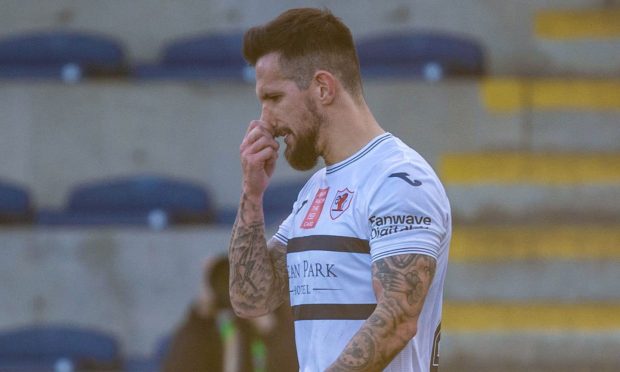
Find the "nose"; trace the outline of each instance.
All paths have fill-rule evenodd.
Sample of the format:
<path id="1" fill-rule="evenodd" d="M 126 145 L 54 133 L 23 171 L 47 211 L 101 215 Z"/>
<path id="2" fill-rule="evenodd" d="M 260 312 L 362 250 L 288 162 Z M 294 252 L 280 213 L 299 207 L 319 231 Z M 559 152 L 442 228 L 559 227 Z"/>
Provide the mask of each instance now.
<path id="1" fill-rule="evenodd" d="M 273 117 L 272 116 L 270 109 L 264 104 L 263 104 L 261 109 L 261 113 L 260 120 L 272 125 L 276 124 L 272 122 Z"/>

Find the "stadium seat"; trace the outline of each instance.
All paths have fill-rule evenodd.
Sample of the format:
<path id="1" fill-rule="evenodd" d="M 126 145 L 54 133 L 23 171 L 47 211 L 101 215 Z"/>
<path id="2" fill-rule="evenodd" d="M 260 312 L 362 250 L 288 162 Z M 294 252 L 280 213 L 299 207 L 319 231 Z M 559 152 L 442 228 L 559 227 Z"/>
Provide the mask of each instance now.
<path id="1" fill-rule="evenodd" d="M 122 366 L 122 360 L 118 341 L 112 336 L 98 330 L 62 325 L 45 325 L 41 326 L 25 326 L 0 332 L 0 370 L 4 372 L 37 372 L 68 371 L 119 370 Z"/>
<path id="2" fill-rule="evenodd" d="M 270 184 L 264 194 L 263 203 L 265 222 L 267 226 L 281 223 L 291 213 L 294 203 L 297 198 L 299 192 L 306 183 L 302 180 L 292 180 L 288 181 L 281 181 Z M 238 210 L 238 206 L 219 208 L 216 213 L 216 218 L 215 222 L 221 224 L 234 224 Z"/>
<path id="3" fill-rule="evenodd" d="M 265 218 L 266 225 L 279 224 L 290 214 L 293 208 L 293 203 L 295 202 L 300 191 L 305 184 L 305 180 L 291 180 L 285 181 L 276 182 L 268 187 L 264 195 L 263 201 Z"/>
<path id="4" fill-rule="evenodd" d="M 133 74 L 136 78 L 143 79 L 201 80 L 229 80 L 254 81 L 253 69 L 248 66 L 243 58 L 241 51 L 242 47 L 242 32 L 237 32 L 206 34 L 183 38 L 170 42 L 163 50 L 160 60 L 157 64 L 147 64 L 139 65 L 134 68 Z"/>
<path id="5" fill-rule="evenodd" d="M 155 349 L 152 354 L 144 357 L 129 357 L 125 359 L 124 368 L 125 372 L 158 372 L 162 370 L 164 360 L 171 344 L 173 334 L 166 334 L 159 338 L 155 346 Z"/>
<path id="6" fill-rule="evenodd" d="M 29 192 L 24 187 L 5 181 L 0 180 L 0 224 L 30 223 L 32 220 L 32 207 Z"/>
<path id="7" fill-rule="evenodd" d="M 482 75 L 485 70 L 484 52 L 482 46 L 476 41 L 465 37 L 441 33 L 425 32 L 411 32 L 390 33 L 368 36 L 356 41 L 362 75 L 366 78 L 415 78 L 433 81 L 448 77 Z"/>
<path id="8" fill-rule="evenodd" d="M 58 79 L 68 82 L 75 82 L 85 77 L 95 77 L 121 74 L 126 71 L 124 50 L 119 42 L 108 37 L 89 33 L 73 31 L 42 31 L 18 35 L 8 36 L 0 40 L 0 79 Z"/>
<path id="9" fill-rule="evenodd" d="M 206 189 L 199 185 L 183 180 L 160 176 L 148 175 L 142 175 L 95 181 L 76 186 L 70 192 L 66 207 L 60 211 L 42 211 L 38 214 L 37 223 L 41 225 L 136 225 L 149 226 L 153 228 L 162 228 L 172 224 L 208 223 L 212 221 L 213 215 L 211 198 Z"/>

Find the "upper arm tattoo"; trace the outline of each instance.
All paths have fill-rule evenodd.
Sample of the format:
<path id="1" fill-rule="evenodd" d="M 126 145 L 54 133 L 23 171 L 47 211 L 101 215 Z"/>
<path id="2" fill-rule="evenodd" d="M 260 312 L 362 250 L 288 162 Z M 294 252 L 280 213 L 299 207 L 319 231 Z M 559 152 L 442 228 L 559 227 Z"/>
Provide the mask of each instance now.
<path id="1" fill-rule="evenodd" d="M 421 306 L 435 274 L 436 266 L 436 260 L 430 256 L 418 254 L 408 254 L 388 257 L 375 262 L 372 269 L 373 275 L 373 284 L 378 297 L 391 297 L 399 295 L 407 301 L 401 304 L 402 308 L 406 313 L 415 312 L 417 310 L 421 311 Z"/>
<path id="2" fill-rule="evenodd" d="M 430 256 L 417 254 L 408 254 L 387 257 L 374 262 L 372 266 L 373 287 L 377 296 L 377 306 L 375 310 L 345 348 L 337 360 L 328 370 L 333 371 L 374 371 L 383 370 L 397 354 L 415 334 L 419 315 L 422 309 L 426 295 L 434 277 L 436 266 L 436 260 Z"/>
<path id="3" fill-rule="evenodd" d="M 274 238 L 272 238 L 268 241 L 267 246 L 273 265 L 276 285 L 275 294 L 280 300 L 284 301 L 289 299 L 289 292 L 288 273 L 286 260 L 287 246 Z"/>

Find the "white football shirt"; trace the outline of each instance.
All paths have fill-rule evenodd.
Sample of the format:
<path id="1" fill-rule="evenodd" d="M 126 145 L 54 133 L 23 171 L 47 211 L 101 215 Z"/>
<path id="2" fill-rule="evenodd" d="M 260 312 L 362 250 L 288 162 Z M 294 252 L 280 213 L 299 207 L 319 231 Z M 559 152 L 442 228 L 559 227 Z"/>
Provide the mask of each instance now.
<path id="1" fill-rule="evenodd" d="M 291 304 L 294 313 L 297 350 L 301 371 L 310 372 L 323 371 L 333 363 L 376 306 L 376 298 L 372 287 L 371 266 L 372 262 L 394 255 L 421 254 L 433 257 L 437 263 L 436 272 L 419 318 L 417 334 L 394 359 L 384 371 L 413 372 L 432 371 L 437 369 L 444 279 L 446 274 L 451 233 L 451 218 L 449 202 L 443 187 L 432 168 L 419 154 L 388 132 L 377 137 L 348 159 L 322 169 L 313 175 L 300 192 L 289 217 L 282 223 L 274 237 L 287 245 L 287 263 Z"/>

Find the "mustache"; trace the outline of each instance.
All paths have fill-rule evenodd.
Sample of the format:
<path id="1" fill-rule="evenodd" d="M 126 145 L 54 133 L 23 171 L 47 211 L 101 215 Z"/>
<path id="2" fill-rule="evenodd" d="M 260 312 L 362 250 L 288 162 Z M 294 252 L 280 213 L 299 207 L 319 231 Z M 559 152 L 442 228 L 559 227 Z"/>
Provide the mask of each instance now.
<path id="1" fill-rule="evenodd" d="M 274 138 L 283 137 L 291 133 L 291 132 L 292 131 L 281 128 L 280 129 L 276 129 L 273 134 Z"/>

